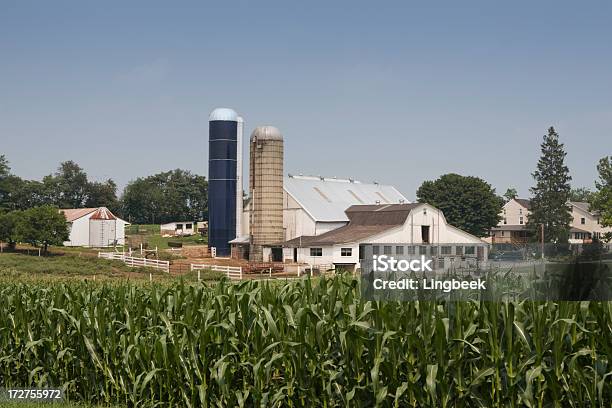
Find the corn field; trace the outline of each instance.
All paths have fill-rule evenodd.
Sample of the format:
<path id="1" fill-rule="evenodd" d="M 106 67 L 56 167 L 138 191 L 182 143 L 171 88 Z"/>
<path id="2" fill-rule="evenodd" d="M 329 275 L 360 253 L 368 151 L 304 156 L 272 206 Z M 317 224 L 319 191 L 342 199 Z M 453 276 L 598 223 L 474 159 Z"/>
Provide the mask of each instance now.
<path id="1" fill-rule="evenodd" d="M 98 284 L 91 282 L 53 283 L 0 283 L 0 387 L 63 386 L 69 399 L 93 403 L 111 403 L 137 407 L 150 406 L 200 407 L 287 406 L 343 407 L 347 406 L 444 407 L 504 406 L 513 407 L 610 407 L 612 403 L 612 302 L 521 303 L 467 302 L 445 303 L 423 302 L 369 302 L 360 298 L 359 281 L 344 277 L 282 283 L 253 281 L 234 284 L 224 281 L 212 286 L 178 283 L 168 286 Z"/>

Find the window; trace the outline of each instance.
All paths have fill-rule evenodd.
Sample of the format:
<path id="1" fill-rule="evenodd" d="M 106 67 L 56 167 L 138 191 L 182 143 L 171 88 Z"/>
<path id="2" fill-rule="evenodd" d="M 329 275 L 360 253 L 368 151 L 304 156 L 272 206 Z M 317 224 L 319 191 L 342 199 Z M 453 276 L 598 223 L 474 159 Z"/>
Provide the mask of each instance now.
<path id="1" fill-rule="evenodd" d="M 425 246 L 419 246 L 419 255 L 426 255 L 427 253 L 427 247 Z"/>
<path id="2" fill-rule="evenodd" d="M 176 224 L 176 229 L 178 229 L 182 230 L 183 228 L 183 224 Z"/>
<path id="3" fill-rule="evenodd" d="M 341 248 L 341 256 L 345 257 L 349 257 L 352 256 L 352 248 Z"/>
<path id="4" fill-rule="evenodd" d="M 430 255 L 432 256 L 436 256 L 437 254 L 437 247 L 432 246 L 430 252 L 431 252 Z"/>
<path id="5" fill-rule="evenodd" d="M 503 220 L 503 224 L 507 224 L 507 220 L 505 217 Z"/>
<path id="6" fill-rule="evenodd" d="M 503 229 L 501 232 L 501 237 L 505 237 L 503 236 L 505 235 Z"/>
<path id="7" fill-rule="evenodd" d="M 456 249 L 456 255 L 461 256 L 463 255 L 463 247 L 461 246 L 457 246 Z"/>
<path id="8" fill-rule="evenodd" d="M 313 257 L 318 257 L 322 256 L 322 248 L 310 248 L 310 256 Z"/>
<path id="9" fill-rule="evenodd" d="M 404 253 L 404 247 L 402 246 L 396 246 L 396 255 L 403 255 Z"/>
<path id="10" fill-rule="evenodd" d="M 519 219 L 519 224 L 521 224 L 522 226 L 523 222 L 523 218 L 522 215 Z"/>
<path id="11" fill-rule="evenodd" d="M 466 246 L 465 249 L 465 254 L 468 255 L 474 255 L 475 253 L 475 247 L 473 246 Z"/>
<path id="12" fill-rule="evenodd" d="M 581 223 L 583 226 L 586 222 L 584 221 L 586 221 L 584 217 L 582 218 L 581 219 Z"/>
<path id="13" fill-rule="evenodd" d="M 385 256 L 386 255 L 391 255 L 392 253 L 392 247 L 390 246 L 384 246 L 383 251 Z"/>
<path id="14" fill-rule="evenodd" d="M 452 250 L 451 252 L 452 247 L 450 246 L 442 246 L 441 249 L 441 255 L 451 255 Z"/>
<path id="15" fill-rule="evenodd" d="M 519 209 L 519 214 L 522 215 L 522 209 Z"/>
<path id="16" fill-rule="evenodd" d="M 373 245 L 373 255 L 377 255 L 380 254 L 380 250 L 379 246 L 375 245 L 374 247 Z"/>
<path id="17" fill-rule="evenodd" d="M 192 229 L 193 225 L 190 223 L 188 224 L 186 224 L 185 227 L 187 229 Z"/>
<path id="18" fill-rule="evenodd" d="M 410 255 L 414 255 L 415 253 L 415 247 L 413 246 L 408 246 L 407 249 L 407 254 Z"/>

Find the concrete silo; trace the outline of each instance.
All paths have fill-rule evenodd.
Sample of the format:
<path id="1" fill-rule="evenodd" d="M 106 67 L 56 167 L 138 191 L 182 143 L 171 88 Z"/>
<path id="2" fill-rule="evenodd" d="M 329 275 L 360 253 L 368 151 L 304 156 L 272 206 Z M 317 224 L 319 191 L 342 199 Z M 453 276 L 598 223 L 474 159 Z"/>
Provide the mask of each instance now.
<path id="1" fill-rule="evenodd" d="M 250 141 L 250 160 L 249 183 L 252 202 L 250 225 L 251 244 L 249 253 L 251 261 L 267 261 L 270 259 L 264 259 L 263 246 L 280 242 L 284 239 L 283 228 L 283 166 L 284 144 L 282 135 L 278 129 L 272 126 L 260 126 L 253 131 Z"/>
<path id="2" fill-rule="evenodd" d="M 237 200 L 243 198 L 238 196 L 238 152 L 241 147 L 238 143 L 239 123 L 240 118 L 234 110 L 225 108 L 218 108 L 211 113 L 209 119 L 209 190 L 208 205 L 209 227 L 209 247 L 215 247 L 218 256 L 230 256 L 230 246 L 228 242 L 236 237 L 236 226 Z"/>

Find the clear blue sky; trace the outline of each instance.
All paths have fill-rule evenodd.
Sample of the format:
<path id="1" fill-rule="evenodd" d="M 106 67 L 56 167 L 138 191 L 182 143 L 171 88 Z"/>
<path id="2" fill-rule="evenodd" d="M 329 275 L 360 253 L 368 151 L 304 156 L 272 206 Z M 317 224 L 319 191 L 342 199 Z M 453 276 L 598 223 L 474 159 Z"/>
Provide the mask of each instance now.
<path id="1" fill-rule="evenodd" d="M 178 167 L 207 175 L 208 113 L 217 106 L 233 107 L 245 117 L 248 135 L 256 125 L 273 124 L 284 133 L 286 172 L 344 177 L 393 184 L 412 200 L 421 182 L 449 172 L 483 177 L 501 192 L 514 185 L 522 196 L 528 194 L 542 136 L 550 125 L 555 125 L 568 151 L 567 162 L 576 186 L 593 186 L 596 160 L 612 153 L 612 6 L 610 2 L 545 1 L 537 2 L 453 2 L 424 5 L 431 2 L 255 2 L 153 1 L 105 2 L 0 0 L 0 154 L 6 154 L 16 174 L 26 178 L 39 178 L 54 171 L 60 161 L 75 159 L 93 179 L 113 178 L 122 187 L 131 179 Z"/>

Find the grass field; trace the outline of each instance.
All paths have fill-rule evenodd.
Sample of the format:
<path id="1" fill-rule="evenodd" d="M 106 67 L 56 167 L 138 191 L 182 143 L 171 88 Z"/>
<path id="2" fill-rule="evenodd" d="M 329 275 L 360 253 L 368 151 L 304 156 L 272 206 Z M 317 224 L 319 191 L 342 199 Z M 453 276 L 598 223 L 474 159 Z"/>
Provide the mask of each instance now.
<path id="1" fill-rule="evenodd" d="M 159 249 L 168 249 L 169 247 L 168 242 L 179 242 L 185 245 L 203 245 L 207 243 L 207 238 L 196 234 L 196 235 L 181 237 L 180 236 L 174 237 L 162 237 L 160 233 L 160 225 L 150 224 L 146 224 L 142 225 L 131 225 L 127 227 L 126 232 L 127 235 L 141 235 L 146 241 L 150 250 L 156 247 Z"/>
<path id="2" fill-rule="evenodd" d="M 0 256 L 0 279 L 7 280 L 14 279 L 19 280 L 41 278 L 53 278 L 57 279 L 68 278 L 102 278 L 121 278 L 142 276 L 143 279 L 148 278 L 150 272 L 158 278 L 168 275 L 161 270 L 150 268 L 130 268 L 120 261 L 103 260 L 93 256 L 80 256 L 76 254 L 57 255 L 42 257 L 20 253 L 5 253 Z"/>
<path id="3" fill-rule="evenodd" d="M 542 407 L 609 407 L 611 401 L 612 303 L 582 302 L 369 302 L 360 297 L 359 282 L 346 276 L 280 283 L 265 282 L 219 283 L 215 285 L 112 285 L 90 282 L 50 283 L 0 282 L 0 307 L 8 318 L 0 320 L 0 382 L 0 386 L 26 386 L 39 383 L 66 384 L 69 397 L 92 403 L 125 403 L 132 406 L 331 406 L 470 407 L 477 406 Z"/>

